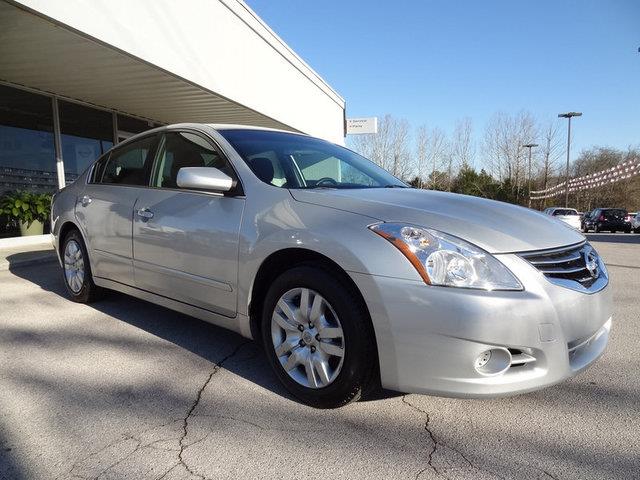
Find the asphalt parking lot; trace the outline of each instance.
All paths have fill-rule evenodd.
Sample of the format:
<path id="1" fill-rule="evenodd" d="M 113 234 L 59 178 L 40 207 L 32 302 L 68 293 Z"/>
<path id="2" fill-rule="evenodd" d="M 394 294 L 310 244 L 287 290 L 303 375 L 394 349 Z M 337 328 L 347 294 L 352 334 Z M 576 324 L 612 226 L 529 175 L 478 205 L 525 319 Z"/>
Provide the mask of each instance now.
<path id="1" fill-rule="evenodd" d="M 640 479 L 640 321 L 640 235 L 594 234 L 589 237 L 607 262 L 615 299 L 614 325 L 608 350 L 596 365 L 576 378 L 543 391 L 499 400 L 460 400 L 390 393 L 334 411 L 315 410 L 295 402 L 279 385 L 256 345 L 238 336 L 189 317 L 115 293 L 91 306 L 75 304 L 66 299 L 59 269 L 55 262 L 0 272 L 0 479 L 170 479 L 293 478 L 603 479 Z"/>

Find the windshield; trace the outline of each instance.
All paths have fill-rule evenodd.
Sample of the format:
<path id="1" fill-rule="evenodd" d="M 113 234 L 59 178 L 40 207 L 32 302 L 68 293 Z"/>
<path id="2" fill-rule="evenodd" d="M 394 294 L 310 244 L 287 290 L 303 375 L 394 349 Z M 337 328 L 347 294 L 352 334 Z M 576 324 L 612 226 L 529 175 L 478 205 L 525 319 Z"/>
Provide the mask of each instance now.
<path id="1" fill-rule="evenodd" d="M 347 149 L 323 140 L 291 133 L 260 130 L 240 129 L 219 130 L 219 132 L 234 148 L 261 181 L 278 187 L 296 189 L 329 188 L 406 188 L 405 184 L 367 159 Z"/>

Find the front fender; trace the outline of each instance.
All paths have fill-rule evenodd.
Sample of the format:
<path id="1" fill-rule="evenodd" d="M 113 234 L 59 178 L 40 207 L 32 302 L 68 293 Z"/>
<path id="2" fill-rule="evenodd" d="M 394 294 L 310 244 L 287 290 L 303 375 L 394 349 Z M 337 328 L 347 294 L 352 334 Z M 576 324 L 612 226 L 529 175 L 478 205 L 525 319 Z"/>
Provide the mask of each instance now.
<path id="1" fill-rule="evenodd" d="M 402 254 L 387 241 L 369 230 L 368 226 L 380 221 L 371 217 L 322 206 L 299 202 L 286 195 L 273 202 L 265 201 L 261 205 L 273 205 L 265 209 L 256 208 L 248 201 L 240 237 L 238 292 L 238 312 L 247 315 L 254 280 L 261 265 L 269 256 L 281 250 L 293 248 L 303 248 L 325 256 L 340 266 L 348 273 L 373 274 L 421 281 L 419 275 Z"/>

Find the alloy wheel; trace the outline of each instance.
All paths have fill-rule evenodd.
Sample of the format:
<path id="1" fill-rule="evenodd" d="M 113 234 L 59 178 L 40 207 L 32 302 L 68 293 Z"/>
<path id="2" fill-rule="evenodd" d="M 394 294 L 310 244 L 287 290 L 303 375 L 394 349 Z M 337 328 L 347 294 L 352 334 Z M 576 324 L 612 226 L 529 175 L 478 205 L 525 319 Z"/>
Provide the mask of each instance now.
<path id="1" fill-rule="evenodd" d="M 329 302 L 317 292 L 307 288 L 294 288 L 283 294 L 275 305 L 271 321 L 271 336 L 276 356 L 284 369 L 291 378 L 302 386 L 315 389 L 326 387 L 332 383 L 339 374 L 344 361 L 345 349 L 344 333 L 339 319 Z"/>
<path id="2" fill-rule="evenodd" d="M 67 242 L 64 253 L 64 271 L 67 284 L 73 293 L 79 293 L 84 283 L 85 271 L 83 253 L 81 248 L 77 241 L 72 239 Z"/>

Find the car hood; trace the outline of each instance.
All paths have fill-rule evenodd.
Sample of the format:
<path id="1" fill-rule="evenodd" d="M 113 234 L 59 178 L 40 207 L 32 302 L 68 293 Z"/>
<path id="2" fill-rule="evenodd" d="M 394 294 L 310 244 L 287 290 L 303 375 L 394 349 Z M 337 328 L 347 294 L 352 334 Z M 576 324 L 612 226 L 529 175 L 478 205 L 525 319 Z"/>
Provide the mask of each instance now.
<path id="1" fill-rule="evenodd" d="M 471 196 L 426 190 L 403 188 L 373 188 L 369 189 L 317 189 L 311 190 L 291 189 L 291 195 L 298 201 L 337 209 L 368 216 L 376 220 L 388 222 L 404 222 L 435 229 L 458 237 L 470 242 L 491 253 L 519 252 L 562 247 L 583 241 L 584 237 L 570 227 L 536 211 L 506 203 Z"/>

